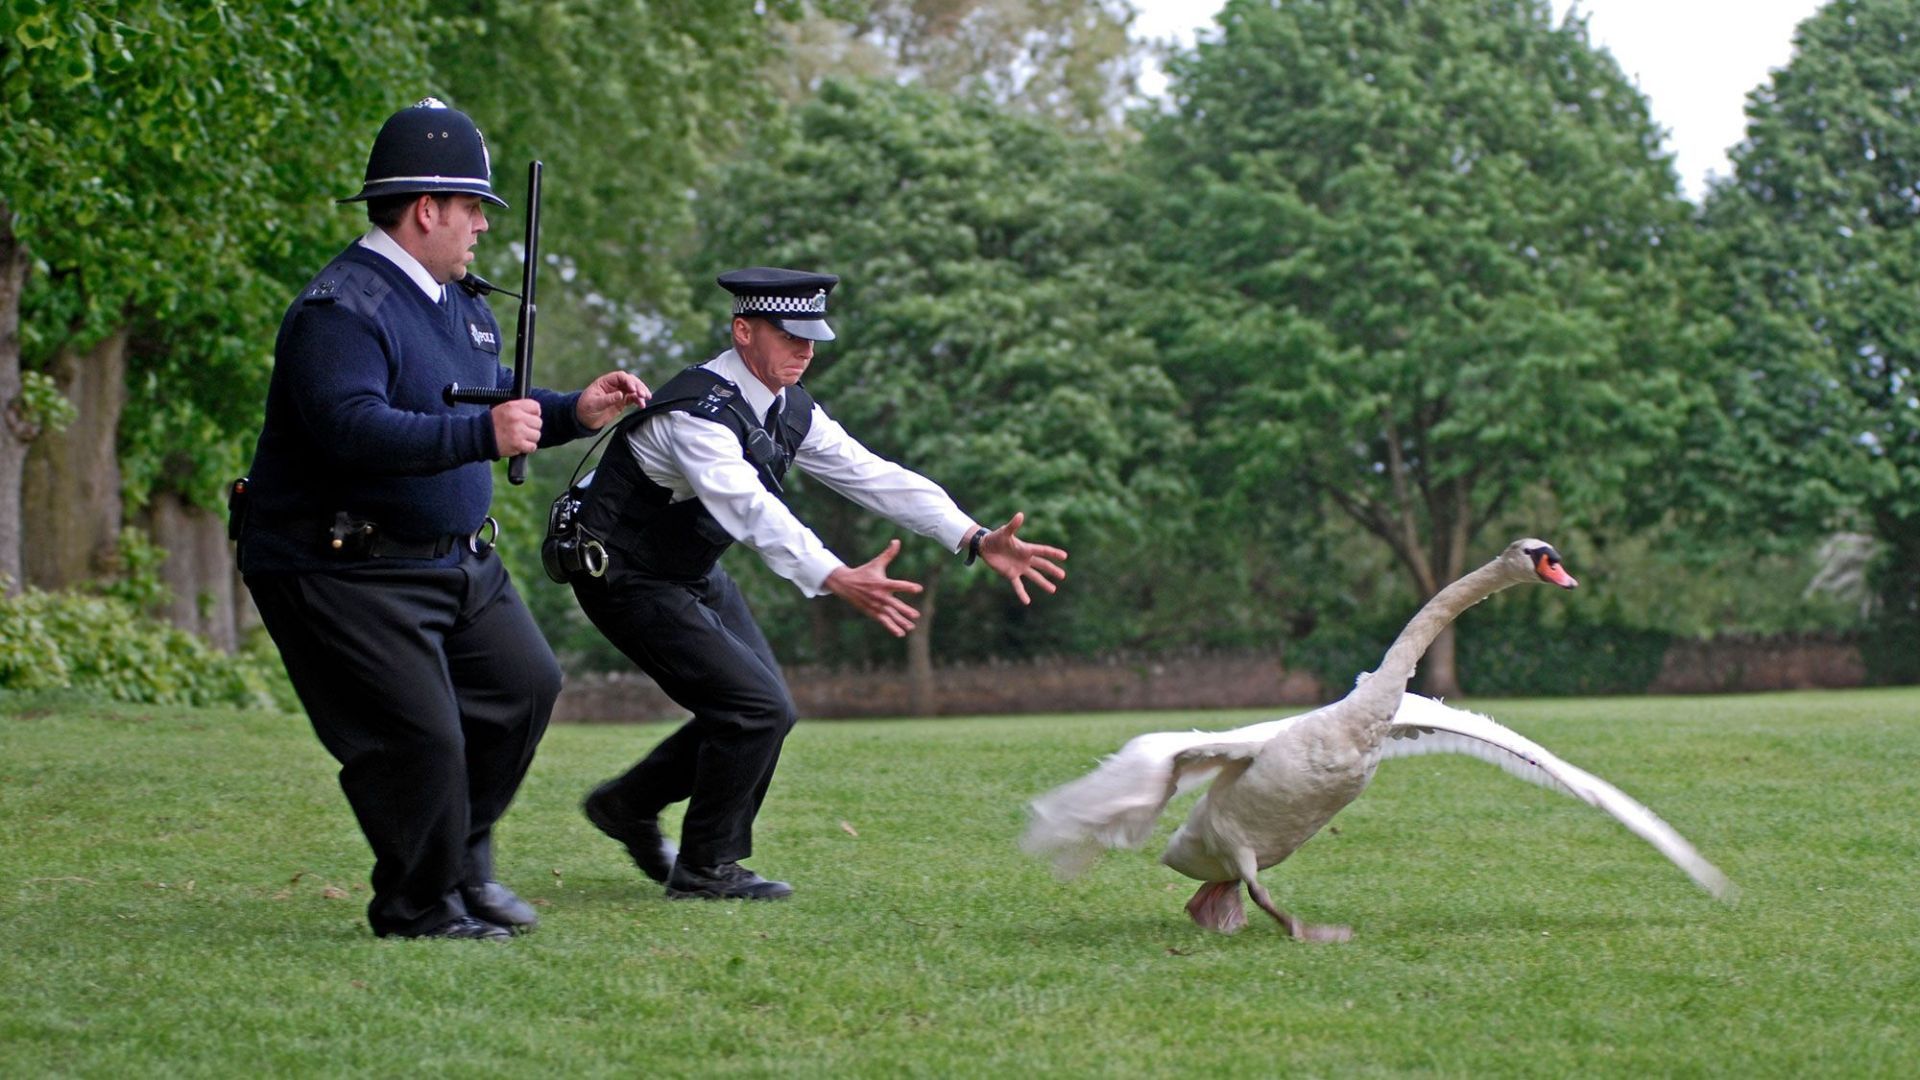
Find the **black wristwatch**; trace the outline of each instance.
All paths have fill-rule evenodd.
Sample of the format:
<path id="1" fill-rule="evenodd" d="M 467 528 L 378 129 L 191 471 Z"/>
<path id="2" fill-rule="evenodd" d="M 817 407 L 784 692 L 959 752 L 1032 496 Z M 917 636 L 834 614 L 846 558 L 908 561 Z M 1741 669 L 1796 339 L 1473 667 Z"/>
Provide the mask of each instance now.
<path id="1" fill-rule="evenodd" d="M 989 530 L 982 528 L 978 528 L 969 539 L 966 546 L 966 557 L 963 565 L 970 566 L 974 564 L 980 553 L 980 547 L 983 541 L 989 534 Z"/>

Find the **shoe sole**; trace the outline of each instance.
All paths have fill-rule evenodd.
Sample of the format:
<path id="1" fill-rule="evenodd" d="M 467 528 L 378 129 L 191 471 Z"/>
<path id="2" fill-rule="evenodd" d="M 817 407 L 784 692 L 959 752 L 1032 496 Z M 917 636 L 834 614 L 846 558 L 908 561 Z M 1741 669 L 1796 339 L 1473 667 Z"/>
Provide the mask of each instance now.
<path id="1" fill-rule="evenodd" d="M 671 900 L 707 900 L 716 901 L 735 900 L 758 901 L 775 901 L 787 899 L 793 896 L 791 892 L 770 895 L 726 894 L 695 890 L 682 890 L 669 887 L 666 891 L 666 897 Z"/>

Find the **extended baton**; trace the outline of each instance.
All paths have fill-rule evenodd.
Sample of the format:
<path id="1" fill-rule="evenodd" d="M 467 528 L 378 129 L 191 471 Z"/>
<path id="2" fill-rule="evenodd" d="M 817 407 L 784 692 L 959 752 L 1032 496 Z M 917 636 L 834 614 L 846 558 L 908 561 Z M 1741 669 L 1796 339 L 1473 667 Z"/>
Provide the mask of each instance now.
<path id="1" fill-rule="evenodd" d="M 529 164 L 522 292 L 518 294 L 519 302 L 513 385 L 511 389 L 462 387 L 452 382 L 442 392 L 447 404 L 470 403 L 490 406 L 529 396 L 537 307 L 536 298 L 542 162 L 535 160 Z M 516 485 L 524 483 L 527 455 L 521 454 L 511 458 L 508 471 L 509 482 Z M 496 291 L 513 294 L 469 273 L 462 281 L 471 291 L 482 295 Z"/>

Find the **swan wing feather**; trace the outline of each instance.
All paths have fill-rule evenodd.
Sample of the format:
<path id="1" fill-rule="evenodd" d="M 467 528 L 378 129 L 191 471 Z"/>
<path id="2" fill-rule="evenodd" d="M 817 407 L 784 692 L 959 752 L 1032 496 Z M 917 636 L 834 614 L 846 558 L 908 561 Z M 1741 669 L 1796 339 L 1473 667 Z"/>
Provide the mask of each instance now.
<path id="1" fill-rule="evenodd" d="M 1646 840 L 1716 898 L 1731 902 L 1737 893 L 1732 883 L 1678 832 L 1643 805 L 1604 780 L 1561 759 L 1533 741 L 1483 715 L 1455 708 L 1417 694 L 1407 693 L 1382 745 L 1382 759 L 1436 753 L 1459 753 L 1489 761 L 1515 776 L 1573 797 L 1606 811 L 1638 836 Z"/>

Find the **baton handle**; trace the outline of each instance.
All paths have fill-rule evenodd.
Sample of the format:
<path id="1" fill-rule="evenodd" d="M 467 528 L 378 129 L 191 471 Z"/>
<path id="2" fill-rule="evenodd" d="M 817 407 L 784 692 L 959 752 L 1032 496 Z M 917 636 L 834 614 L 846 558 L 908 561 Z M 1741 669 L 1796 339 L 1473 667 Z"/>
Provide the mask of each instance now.
<path id="1" fill-rule="evenodd" d="M 443 399 L 448 405 L 459 404 L 478 404 L 492 406 L 516 399 L 517 395 L 512 389 L 484 387 L 462 387 L 458 382 L 448 384 L 443 390 Z"/>

